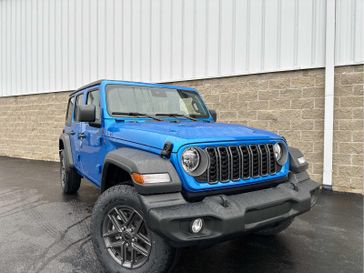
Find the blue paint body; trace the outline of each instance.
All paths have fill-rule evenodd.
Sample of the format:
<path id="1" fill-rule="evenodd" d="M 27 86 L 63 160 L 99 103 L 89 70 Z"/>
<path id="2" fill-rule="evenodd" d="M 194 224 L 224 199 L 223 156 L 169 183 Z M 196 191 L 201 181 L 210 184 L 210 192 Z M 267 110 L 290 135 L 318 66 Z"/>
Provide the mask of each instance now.
<path id="1" fill-rule="evenodd" d="M 64 128 L 65 133 L 76 132 L 71 137 L 72 154 L 75 166 L 78 172 L 97 186 L 101 187 L 101 178 L 102 168 L 105 157 L 109 152 L 122 147 L 129 147 L 157 154 L 161 153 L 164 143 L 168 141 L 174 144 L 170 159 L 177 171 L 182 181 L 184 190 L 191 192 L 204 191 L 225 188 L 238 187 L 246 184 L 257 183 L 287 176 L 289 167 L 288 161 L 279 172 L 274 175 L 216 184 L 200 183 L 184 171 L 180 163 L 181 155 L 185 148 L 191 146 L 197 146 L 201 147 L 244 144 L 274 143 L 278 141 L 285 142 L 284 138 L 271 132 L 234 124 L 215 123 L 211 116 L 197 122 L 181 119 L 179 123 L 170 122 L 168 118 L 161 123 L 148 118 L 122 117 L 111 117 L 106 108 L 106 94 L 105 90 L 107 85 L 122 85 L 166 88 L 198 92 L 194 89 L 186 87 L 146 83 L 104 80 L 97 85 L 80 90 L 75 95 L 84 94 L 82 103 L 86 103 L 87 92 L 97 89 L 100 91 L 101 123 L 101 128 L 92 127 L 88 123 L 80 122 L 75 122 L 73 113 L 72 124 Z M 86 137 L 82 140 L 77 138 L 78 133 L 84 133 Z"/>

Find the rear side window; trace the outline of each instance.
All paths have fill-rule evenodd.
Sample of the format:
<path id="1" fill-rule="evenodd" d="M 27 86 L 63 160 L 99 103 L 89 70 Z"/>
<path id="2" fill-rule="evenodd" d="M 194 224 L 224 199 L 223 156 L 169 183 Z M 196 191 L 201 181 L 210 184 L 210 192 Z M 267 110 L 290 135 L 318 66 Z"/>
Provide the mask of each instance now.
<path id="1" fill-rule="evenodd" d="M 96 120 L 94 120 L 98 123 L 100 123 L 101 119 L 100 104 L 100 99 L 99 90 L 94 90 L 89 92 L 88 91 L 86 104 L 89 105 L 95 105 L 96 111 Z"/>
<path id="2" fill-rule="evenodd" d="M 74 120 L 77 122 L 78 122 L 77 118 L 77 114 L 78 108 L 81 104 L 82 105 L 83 98 L 83 94 L 81 94 L 76 97 L 76 98 L 74 113 L 75 113 L 74 118 L 75 116 Z"/>
<path id="3" fill-rule="evenodd" d="M 74 107 L 74 103 L 75 99 L 74 97 L 71 97 L 68 102 L 66 118 L 66 125 L 71 125 L 72 121 L 72 115 Z"/>

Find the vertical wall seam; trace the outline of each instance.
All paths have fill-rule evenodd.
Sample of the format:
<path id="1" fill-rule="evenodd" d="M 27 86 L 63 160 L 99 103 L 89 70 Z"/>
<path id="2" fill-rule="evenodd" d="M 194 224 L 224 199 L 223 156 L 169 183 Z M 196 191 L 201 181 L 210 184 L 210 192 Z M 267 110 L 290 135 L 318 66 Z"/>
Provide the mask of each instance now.
<path id="1" fill-rule="evenodd" d="M 317 30 L 316 23 L 316 1 L 314 0 L 312 0 L 312 21 L 311 38 L 311 65 L 314 65 L 316 61 L 316 28 Z"/>
<path id="2" fill-rule="evenodd" d="M 356 0 L 352 0 L 351 3 L 351 8 L 352 6 L 351 13 L 351 19 L 352 17 L 351 24 L 351 37 L 350 41 L 352 42 L 351 51 L 351 61 L 354 62 L 355 62 L 356 58 L 355 56 L 356 52 L 356 34 L 355 36 L 356 30 Z"/>
<path id="3" fill-rule="evenodd" d="M 218 76 L 221 76 L 221 54 L 222 44 L 221 46 L 222 40 L 222 30 L 221 32 L 222 24 L 222 0 L 219 0 L 219 7 L 218 24 L 218 68 L 218 73 L 217 71 Z"/>
<path id="4" fill-rule="evenodd" d="M 246 53 L 245 66 L 245 71 L 250 71 L 250 15 L 251 5 L 250 0 L 247 0 L 246 19 Z"/>
<path id="5" fill-rule="evenodd" d="M 280 68 L 281 66 L 281 48 L 282 24 L 282 17 L 281 19 L 282 13 L 282 4 L 281 0 L 278 0 L 278 5 L 277 10 L 278 8 L 277 17 L 277 49 L 276 47 L 277 52 L 276 53 L 277 57 L 276 59 L 277 63 L 277 67 Z"/>
<path id="6" fill-rule="evenodd" d="M 173 14 L 173 2 L 175 1 L 170 1 L 170 40 L 169 38 L 170 46 L 170 69 L 169 78 L 172 79 L 173 77 L 173 50 L 174 46 L 173 39 L 173 22 L 174 22 L 172 14 Z"/>
<path id="7" fill-rule="evenodd" d="M 265 64 L 265 17 L 266 17 L 265 13 L 266 5 L 266 1 L 264 0 L 262 0 L 262 5 L 261 22 L 261 62 L 260 64 L 261 70 L 264 70 Z"/>
<path id="8" fill-rule="evenodd" d="M 130 45 L 130 79 L 127 80 L 133 80 L 133 75 L 134 75 L 133 71 L 134 67 L 133 62 L 133 36 L 134 38 L 133 31 L 133 15 L 134 9 L 133 5 L 134 1 L 132 0 L 130 0 L 130 23 L 129 29 L 130 27 L 130 35 L 129 39 Z M 108 24 L 105 24 L 105 28 L 107 25 Z M 105 48 L 106 50 L 106 45 Z"/>
<path id="9" fill-rule="evenodd" d="M 206 45 L 205 52 L 205 75 L 208 75 L 208 60 L 209 42 L 209 25 L 208 27 L 209 19 L 209 0 L 205 0 L 206 9 L 205 10 L 206 16 L 205 21 L 206 19 L 205 32 Z"/>
<path id="10" fill-rule="evenodd" d="M 196 21 L 196 15 L 197 17 L 196 11 L 197 13 L 196 2 L 198 0 L 193 0 L 193 36 L 193 48 L 192 55 L 193 61 L 192 74 L 192 78 L 195 78 L 196 76 L 196 38 L 197 40 L 196 31 L 197 24 Z"/>
<path id="11" fill-rule="evenodd" d="M 294 55 L 293 57 L 294 67 L 297 67 L 298 65 L 298 46 L 299 28 L 299 7 L 298 0 L 295 0 L 295 5 L 294 22 Z"/>
<path id="12" fill-rule="evenodd" d="M 181 77 L 179 78 L 184 78 L 184 27 L 185 29 L 184 24 L 185 18 L 184 20 L 185 12 L 185 2 L 186 1 L 182 0 L 182 6 L 181 10 L 182 14 L 181 19 L 181 53 Z"/>
<path id="13" fill-rule="evenodd" d="M 236 57 L 236 39 L 237 33 L 236 29 L 237 21 L 236 23 L 237 18 L 236 1 L 237 0 L 233 0 L 233 6 L 232 25 L 232 39 L 231 48 L 232 52 L 231 57 L 231 73 L 235 74 L 236 69 L 236 65 L 235 61 Z"/>

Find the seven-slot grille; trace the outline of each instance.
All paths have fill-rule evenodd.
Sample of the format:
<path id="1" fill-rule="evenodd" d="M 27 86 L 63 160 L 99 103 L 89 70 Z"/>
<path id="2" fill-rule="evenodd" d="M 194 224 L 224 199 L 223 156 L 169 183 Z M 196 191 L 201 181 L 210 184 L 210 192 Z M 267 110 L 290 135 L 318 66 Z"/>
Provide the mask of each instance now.
<path id="1" fill-rule="evenodd" d="M 281 167 L 280 165 L 276 163 L 273 148 L 273 144 L 259 144 L 255 145 L 226 146 L 218 147 L 209 147 L 205 148 L 205 152 L 209 156 L 210 164 L 208 169 L 201 175 L 195 178 L 197 181 L 202 182 L 214 183 L 221 182 L 226 182 L 231 180 L 236 181 L 241 179 L 258 178 L 258 177 L 272 175 L 280 171 Z"/>

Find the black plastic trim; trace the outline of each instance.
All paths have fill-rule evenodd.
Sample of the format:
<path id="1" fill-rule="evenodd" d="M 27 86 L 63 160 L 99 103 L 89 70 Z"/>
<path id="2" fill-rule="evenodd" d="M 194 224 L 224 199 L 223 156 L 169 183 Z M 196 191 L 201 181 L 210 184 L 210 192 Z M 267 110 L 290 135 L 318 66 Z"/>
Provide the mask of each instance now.
<path id="1" fill-rule="evenodd" d="M 109 153 L 106 157 L 103 166 L 101 190 L 105 189 L 108 168 L 110 164 L 114 164 L 130 174 L 134 172 L 143 174 L 164 173 L 168 173 L 171 179 L 171 182 L 147 184 L 141 185 L 133 182 L 134 186 L 138 192 L 138 193 L 146 195 L 152 194 L 163 193 L 178 192 L 182 190 L 181 182 L 175 169 L 170 160 L 161 158 L 159 155 L 148 152 L 130 148 L 120 148 Z"/>
<path id="2" fill-rule="evenodd" d="M 69 169 L 73 168 L 74 166 L 70 141 L 70 138 L 68 134 L 64 133 L 60 136 L 59 140 L 62 141 L 63 145 L 64 149 L 63 147 L 65 162 L 66 168 Z"/>
<path id="3" fill-rule="evenodd" d="M 191 192 L 183 191 L 182 193 L 186 200 L 193 202 L 202 200 L 204 197 L 209 196 L 222 194 L 226 195 L 230 195 L 248 192 L 264 189 L 276 186 L 281 183 L 283 183 L 287 181 L 288 180 L 288 176 L 284 176 L 286 177 L 271 180 L 264 182 L 254 183 L 245 185 L 240 187 L 236 187 L 223 189 L 206 191 L 202 192 Z"/>
<path id="4" fill-rule="evenodd" d="M 228 195 L 219 195 L 209 196 L 198 202 L 189 202 L 183 197 L 181 193 L 163 194 L 147 196 L 139 196 L 144 211 L 150 228 L 168 241 L 172 245 L 176 247 L 182 247 L 196 245 L 207 245 L 222 241 L 241 234 L 245 232 L 251 232 L 282 221 L 293 218 L 298 215 L 310 210 L 314 204 L 312 201 L 317 199 L 319 192 L 320 185 L 312 180 L 305 174 L 299 175 L 291 173 L 288 181 L 271 188 L 264 189 L 227 196 Z M 197 234 L 190 233 L 190 223 L 197 218 L 202 218 L 205 224 L 203 230 Z"/>
<path id="5" fill-rule="evenodd" d="M 297 159 L 304 156 L 302 152 L 298 149 L 297 148 L 289 147 L 289 156 L 290 166 L 290 170 L 295 173 L 298 173 L 306 171 L 308 168 L 308 164 L 307 160 L 304 164 L 300 164 Z"/>

